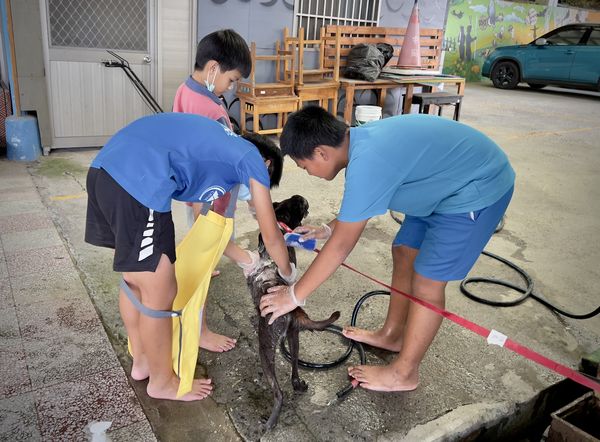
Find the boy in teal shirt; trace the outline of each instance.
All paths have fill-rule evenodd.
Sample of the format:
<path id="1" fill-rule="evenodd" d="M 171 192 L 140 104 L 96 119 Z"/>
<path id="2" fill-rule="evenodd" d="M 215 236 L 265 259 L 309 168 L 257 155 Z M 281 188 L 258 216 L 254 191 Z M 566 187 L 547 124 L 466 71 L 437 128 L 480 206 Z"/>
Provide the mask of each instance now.
<path id="1" fill-rule="evenodd" d="M 392 286 L 397 290 L 414 295 L 440 308 L 444 307 L 446 282 L 464 278 L 472 267 L 504 214 L 512 196 L 515 174 L 505 154 L 493 141 L 475 129 L 448 119 L 426 115 L 403 115 L 374 122 L 351 129 L 321 108 L 307 107 L 291 115 L 283 130 L 280 143 L 282 150 L 311 175 L 331 181 L 342 169 L 346 169 L 345 189 L 338 218 L 321 227 L 306 226 L 300 229 L 305 238 L 328 239 L 323 249 L 300 280 L 289 287 L 275 287 L 261 302 L 261 315 L 271 314 L 270 322 L 299 305 L 337 269 L 353 249 L 370 218 L 392 210 L 404 213 L 406 217 L 392 244 Z M 418 386 L 418 368 L 442 321 L 442 317 L 396 293 L 391 293 L 386 322 L 380 330 L 368 331 L 346 326 L 344 333 L 348 338 L 399 353 L 388 366 L 357 366 L 349 368 L 349 372 L 364 388 L 382 391 L 410 391 Z"/>

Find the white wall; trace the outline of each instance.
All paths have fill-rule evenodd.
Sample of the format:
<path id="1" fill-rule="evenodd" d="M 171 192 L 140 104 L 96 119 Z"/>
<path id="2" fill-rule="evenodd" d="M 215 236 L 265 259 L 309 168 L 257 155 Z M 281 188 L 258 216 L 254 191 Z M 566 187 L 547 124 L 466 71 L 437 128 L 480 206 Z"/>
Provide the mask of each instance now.
<path id="1" fill-rule="evenodd" d="M 158 6 L 159 10 L 158 15 L 159 19 L 157 40 L 158 44 L 158 80 L 162 87 L 162 94 L 157 98 L 163 110 L 168 111 L 172 110 L 173 100 L 178 87 L 193 70 L 193 62 L 195 49 L 196 25 L 194 17 L 196 0 L 159 0 Z"/>

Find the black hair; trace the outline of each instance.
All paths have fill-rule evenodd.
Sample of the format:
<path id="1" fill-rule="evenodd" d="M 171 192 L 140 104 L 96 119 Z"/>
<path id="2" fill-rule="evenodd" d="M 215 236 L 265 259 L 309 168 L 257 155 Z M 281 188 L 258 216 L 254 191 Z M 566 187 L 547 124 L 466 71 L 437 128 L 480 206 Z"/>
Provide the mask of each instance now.
<path id="1" fill-rule="evenodd" d="M 243 77 L 247 77 L 250 73 L 252 64 L 250 51 L 246 42 L 238 33 L 231 29 L 226 29 L 213 32 L 201 39 L 197 46 L 195 62 L 195 70 L 202 70 L 208 61 L 213 60 L 217 61 L 221 67 L 223 71 L 239 70 Z"/>
<path id="2" fill-rule="evenodd" d="M 283 155 L 288 155 L 295 159 L 308 159 L 312 158 L 315 148 L 320 145 L 324 145 L 333 147 L 337 147 L 341 145 L 347 132 L 348 126 L 326 110 L 317 106 L 311 105 L 303 108 L 291 114 L 288 119 L 283 129 L 280 139 L 280 144 Z"/>
<path id="3" fill-rule="evenodd" d="M 276 187 L 279 185 L 282 176 L 283 166 L 283 156 L 278 146 L 267 137 L 253 133 L 245 133 L 242 137 L 255 145 L 258 150 L 265 161 L 269 160 L 270 162 L 269 166 L 267 167 L 270 179 L 270 184 L 271 188 Z"/>

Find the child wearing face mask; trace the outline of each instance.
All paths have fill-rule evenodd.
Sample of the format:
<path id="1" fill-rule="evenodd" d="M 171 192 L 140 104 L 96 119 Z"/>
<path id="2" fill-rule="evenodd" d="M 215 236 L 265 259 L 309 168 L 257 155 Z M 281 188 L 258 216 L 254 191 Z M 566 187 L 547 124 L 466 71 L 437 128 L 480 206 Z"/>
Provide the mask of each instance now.
<path id="1" fill-rule="evenodd" d="M 232 89 L 238 80 L 249 75 L 251 68 L 251 55 L 245 40 L 237 33 L 231 29 L 215 31 L 207 35 L 197 44 L 194 72 L 178 89 L 174 100 L 173 111 L 178 112 L 198 114 L 215 120 L 231 129 L 231 123 L 227 112 L 219 96 Z"/>
<path id="2" fill-rule="evenodd" d="M 244 39 L 235 30 L 227 29 L 213 32 L 201 39 L 197 46 L 194 71 L 184 83 L 179 86 L 174 100 L 173 111 L 200 115 L 217 121 L 231 129 L 232 125 L 220 96 L 227 91 L 233 89 L 237 81 L 249 75 L 252 63 L 249 49 Z M 221 352 L 230 350 L 237 344 L 235 339 L 211 331 L 206 325 L 206 306 L 202 318 L 200 347 L 210 351 Z M 252 265 L 256 258 L 252 253 L 242 249 L 231 240 L 228 250 L 233 260 L 239 263 Z M 229 203 L 230 193 L 227 194 L 213 202 L 213 210 L 220 214 L 224 213 Z M 195 220 L 200 212 L 201 203 L 189 203 L 187 208 L 188 212 L 188 219 Z M 248 187 L 241 185 L 237 199 L 247 200 L 252 209 Z M 271 160 L 265 159 L 269 173 L 272 169 Z M 219 272 L 215 271 L 212 276 L 217 276 Z"/>

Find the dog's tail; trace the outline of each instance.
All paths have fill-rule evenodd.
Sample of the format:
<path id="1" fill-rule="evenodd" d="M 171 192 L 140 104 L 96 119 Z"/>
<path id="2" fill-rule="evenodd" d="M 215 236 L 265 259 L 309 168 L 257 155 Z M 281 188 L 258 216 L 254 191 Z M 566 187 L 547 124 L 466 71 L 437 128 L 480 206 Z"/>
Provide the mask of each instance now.
<path id="1" fill-rule="evenodd" d="M 297 325 L 300 330 L 322 330 L 333 323 L 339 319 L 340 315 L 339 311 L 333 312 L 328 319 L 319 321 L 315 321 L 311 319 L 303 309 L 297 308 L 292 312 L 294 316 L 295 321 Z"/>

